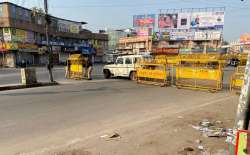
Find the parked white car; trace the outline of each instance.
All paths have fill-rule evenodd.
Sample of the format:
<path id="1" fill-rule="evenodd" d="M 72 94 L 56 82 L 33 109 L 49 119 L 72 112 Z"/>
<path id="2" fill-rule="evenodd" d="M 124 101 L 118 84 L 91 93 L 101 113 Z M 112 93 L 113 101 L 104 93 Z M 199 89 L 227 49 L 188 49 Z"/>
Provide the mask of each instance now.
<path id="1" fill-rule="evenodd" d="M 136 62 L 143 57 L 141 56 L 143 55 L 128 55 L 124 56 L 118 56 L 114 64 L 106 65 L 104 66 L 103 71 L 104 77 L 107 79 L 113 77 L 127 77 L 131 79 L 131 80 L 135 80 L 136 78 Z"/>

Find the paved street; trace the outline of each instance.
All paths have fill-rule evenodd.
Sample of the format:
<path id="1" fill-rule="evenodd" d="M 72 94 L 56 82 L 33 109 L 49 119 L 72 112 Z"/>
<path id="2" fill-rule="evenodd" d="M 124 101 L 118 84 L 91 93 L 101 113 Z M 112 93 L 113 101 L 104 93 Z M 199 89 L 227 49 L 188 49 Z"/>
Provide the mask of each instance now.
<path id="1" fill-rule="evenodd" d="M 51 87 L 37 88 L 0 92 L 0 154 L 7 155 L 13 155 L 18 153 L 39 154 L 46 154 L 46 151 L 65 147 L 70 144 L 84 141 L 92 137 L 99 136 L 107 131 L 114 131 L 120 128 L 135 124 L 159 117 L 163 114 L 177 114 L 190 108 L 195 108 L 205 104 L 211 104 L 219 102 L 225 102 L 236 98 L 229 93 L 223 92 L 213 94 L 206 92 L 183 90 L 179 90 L 175 88 L 164 88 L 152 86 L 140 85 L 128 80 L 122 80 L 112 79 L 98 81 L 84 82 L 76 84 L 69 84 Z M 193 100 L 187 100 L 191 95 Z"/>
<path id="2" fill-rule="evenodd" d="M 0 68 L 0 85 L 16 84 L 21 83 L 20 78 L 20 68 Z M 66 80 L 65 77 L 65 68 L 62 66 L 56 66 L 53 70 L 53 74 L 56 81 L 61 82 L 65 82 L 69 81 L 74 82 L 71 80 Z M 41 82 L 48 82 L 49 80 L 48 72 L 47 68 L 43 67 L 36 67 L 37 77 L 38 81 Z M 93 74 L 94 78 L 97 79 L 101 79 L 103 78 L 102 71 L 102 66 L 104 66 L 100 64 L 96 64 L 94 67 Z"/>

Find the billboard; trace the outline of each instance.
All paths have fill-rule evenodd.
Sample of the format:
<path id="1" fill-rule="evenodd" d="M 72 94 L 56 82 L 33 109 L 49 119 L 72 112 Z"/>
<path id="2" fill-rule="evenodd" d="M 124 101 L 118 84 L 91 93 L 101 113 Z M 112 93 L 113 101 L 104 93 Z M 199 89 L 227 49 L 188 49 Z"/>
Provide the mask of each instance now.
<path id="1" fill-rule="evenodd" d="M 179 13 L 178 16 L 178 21 L 177 28 L 180 29 L 190 29 L 191 18 L 191 14 L 187 13 Z"/>
<path id="2" fill-rule="evenodd" d="M 194 32 L 170 32 L 170 40 L 193 40 L 194 38 Z"/>
<path id="3" fill-rule="evenodd" d="M 182 12 L 178 12 L 174 13 L 159 14 L 158 21 L 158 27 L 162 29 L 192 29 L 203 28 L 201 29 L 208 28 L 223 28 L 224 24 L 225 12 L 223 11 L 202 11 Z"/>
<path id="4" fill-rule="evenodd" d="M 134 15 L 133 20 L 133 26 L 136 27 L 154 27 L 155 25 L 155 14 L 150 14 L 146 15 Z"/>
<path id="5" fill-rule="evenodd" d="M 59 32 L 63 32 L 74 33 L 79 33 L 80 31 L 81 24 L 79 24 L 77 23 L 64 20 L 58 20 L 58 28 Z"/>
<path id="6" fill-rule="evenodd" d="M 220 40 L 222 35 L 222 32 L 218 31 L 202 31 L 198 32 L 195 32 L 194 36 L 194 40 Z"/>
<path id="7" fill-rule="evenodd" d="M 243 43 L 250 43 L 250 33 L 248 34 L 244 34 L 240 36 L 240 42 Z"/>
<path id="8" fill-rule="evenodd" d="M 191 20 L 190 24 L 191 28 L 208 28 L 223 27 L 224 23 L 224 12 L 195 12 L 191 14 Z"/>
<path id="9" fill-rule="evenodd" d="M 3 28 L 3 37 L 5 42 L 8 42 L 12 40 L 11 33 L 11 29 L 9 28 Z"/>
<path id="10" fill-rule="evenodd" d="M 162 29 L 173 29 L 177 28 L 178 18 L 178 14 L 160 14 L 158 18 L 158 27 Z"/>

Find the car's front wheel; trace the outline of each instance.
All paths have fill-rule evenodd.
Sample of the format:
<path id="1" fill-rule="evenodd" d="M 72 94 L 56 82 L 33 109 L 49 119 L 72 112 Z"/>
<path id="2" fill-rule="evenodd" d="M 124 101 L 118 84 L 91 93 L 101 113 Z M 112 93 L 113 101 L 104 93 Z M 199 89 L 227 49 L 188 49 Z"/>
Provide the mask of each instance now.
<path id="1" fill-rule="evenodd" d="M 129 76 L 130 80 L 135 81 L 136 79 L 136 72 L 134 71 L 132 71 Z"/>
<path id="2" fill-rule="evenodd" d="M 105 79 L 109 79 L 111 76 L 111 74 L 109 70 L 108 69 L 104 69 L 106 70 L 103 70 L 104 77 Z"/>

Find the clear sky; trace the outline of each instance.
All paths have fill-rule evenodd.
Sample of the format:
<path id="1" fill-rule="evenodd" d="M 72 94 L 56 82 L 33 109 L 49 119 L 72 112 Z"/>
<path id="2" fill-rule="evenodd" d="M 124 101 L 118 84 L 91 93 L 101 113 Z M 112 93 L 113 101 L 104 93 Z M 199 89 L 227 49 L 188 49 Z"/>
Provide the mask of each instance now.
<path id="1" fill-rule="evenodd" d="M 225 27 L 224 32 L 224 38 L 229 41 L 235 40 L 239 38 L 240 34 L 245 33 L 250 33 L 250 0 L 244 0 L 244 3 L 240 0 L 49 0 L 49 11 L 52 15 L 72 20 L 80 21 L 84 21 L 88 22 L 87 28 L 95 31 L 99 29 L 110 28 L 123 28 L 132 27 L 133 15 L 138 14 L 142 14 L 153 13 L 158 14 L 160 9 L 188 8 L 219 7 L 226 7 Z M 20 5 L 24 5 L 30 8 L 34 6 L 43 7 L 43 0 L 8 0 L 11 2 L 16 3 Z"/>

